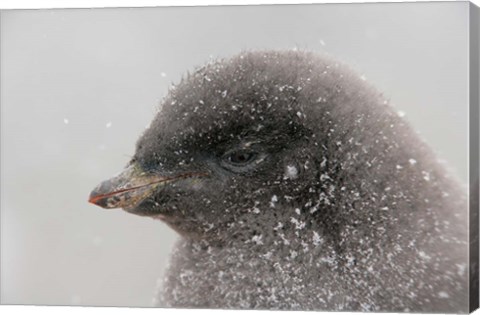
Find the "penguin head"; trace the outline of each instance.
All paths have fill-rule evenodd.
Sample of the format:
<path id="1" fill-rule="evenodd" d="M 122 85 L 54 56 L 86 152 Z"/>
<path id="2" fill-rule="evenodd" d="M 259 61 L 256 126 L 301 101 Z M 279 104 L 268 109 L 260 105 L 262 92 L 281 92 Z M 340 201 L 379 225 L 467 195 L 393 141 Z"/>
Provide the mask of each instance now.
<path id="1" fill-rule="evenodd" d="M 323 207 L 318 201 L 318 195 L 328 193 L 335 176 L 332 170 L 325 172 L 326 163 L 337 155 L 339 147 L 333 137 L 335 121 L 334 112 L 338 112 L 338 103 L 351 99 L 359 80 L 351 80 L 350 73 L 337 64 L 308 53 L 293 52 L 259 52 L 245 53 L 228 60 L 219 60 L 196 70 L 169 91 L 153 121 L 137 142 L 135 155 L 121 174 L 100 184 L 90 194 L 90 202 L 105 208 L 122 208 L 129 213 L 161 219 L 183 236 L 201 238 L 220 238 L 231 237 L 248 238 L 266 229 L 272 229 L 277 221 L 288 221 L 294 211 L 303 211 L 307 216 Z M 367 88 L 365 92 L 354 95 L 357 101 L 370 96 Z M 350 79 L 349 85 L 344 84 L 345 79 Z"/>

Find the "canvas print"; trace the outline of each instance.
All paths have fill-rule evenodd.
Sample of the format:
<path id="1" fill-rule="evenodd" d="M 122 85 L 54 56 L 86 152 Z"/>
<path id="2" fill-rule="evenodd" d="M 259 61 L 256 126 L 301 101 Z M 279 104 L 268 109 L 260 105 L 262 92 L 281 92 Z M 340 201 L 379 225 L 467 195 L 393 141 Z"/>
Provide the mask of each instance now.
<path id="1" fill-rule="evenodd" d="M 478 308 L 478 8 L 467 2 L 427 3 L 178 7 L 119 9 L 1 11 L 2 83 L 2 254 L 1 258 L 2 304 L 20 304 L 331 311 L 467 313 Z"/>

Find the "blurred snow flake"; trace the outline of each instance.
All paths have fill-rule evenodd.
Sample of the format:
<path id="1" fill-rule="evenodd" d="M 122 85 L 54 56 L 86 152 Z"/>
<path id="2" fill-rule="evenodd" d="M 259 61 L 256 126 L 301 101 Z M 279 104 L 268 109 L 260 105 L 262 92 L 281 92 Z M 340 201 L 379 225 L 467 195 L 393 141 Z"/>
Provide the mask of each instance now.
<path id="1" fill-rule="evenodd" d="M 278 197 L 275 195 L 273 195 L 270 202 L 270 207 L 275 207 L 275 203 L 278 202 Z"/>
<path id="2" fill-rule="evenodd" d="M 258 245 L 262 245 L 263 243 L 264 242 L 260 239 L 262 239 L 262 235 L 254 235 L 251 240 L 254 243 Z"/>
<path id="3" fill-rule="evenodd" d="M 323 242 L 322 238 L 320 236 L 317 232 L 313 231 L 313 236 L 312 240 L 314 245 L 317 246 L 322 244 Z"/>
<path id="4" fill-rule="evenodd" d="M 160 73 L 161 77 L 166 77 L 167 76 L 165 72 L 162 72 Z"/>
<path id="5" fill-rule="evenodd" d="M 428 172 L 424 171 L 422 171 L 423 177 L 424 180 L 426 181 L 430 181 L 430 174 Z"/>
<path id="6" fill-rule="evenodd" d="M 112 126 L 112 122 L 108 122 L 107 124 L 106 122 L 106 128 L 110 128 Z"/>
<path id="7" fill-rule="evenodd" d="M 285 173 L 284 175 L 285 179 L 296 179 L 298 176 L 298 170 L 295 166 L 291 165 L 287 165 L 286 170 L 285 168 Z"/>
<path id="8" fill-rule="evenodd" d="M 464 275 L 467 268 L 468 267 L 464 264 L 456 264 L 457 268 L 458 268 L 458 272 L 457 272 L 459 276 L 463 276 Z"/>
<path id="9" fill-rule="evenodd" d="M 64 118 L 63 122 L 64 120 L 64 124 L 69 124 L 69 119 L 65 118 Z"/>

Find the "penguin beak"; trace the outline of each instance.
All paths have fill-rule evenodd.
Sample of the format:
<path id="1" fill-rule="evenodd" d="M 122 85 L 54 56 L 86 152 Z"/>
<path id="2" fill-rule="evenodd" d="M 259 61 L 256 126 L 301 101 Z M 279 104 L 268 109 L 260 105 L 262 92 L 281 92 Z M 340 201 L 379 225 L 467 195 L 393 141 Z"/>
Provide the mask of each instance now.
<path id="1" fill-rule="evenodd" d="M 151 196 L 163 186 L 173 181 L 183 178 L 203 176 L 207 174 L 197 173 L 198 174 L 191 173 L 170 177 L 145 172 L 137 163 L 133 163 L 116 176 L 99 184 L 91 193 L 88 201 L 91 203 L 106 209 L 120 208 L 127 209 L 135 208 L 140 202 Z"/>
<path id="2" fill-rule="evenodd" d="M 122 172 L 116 176 L 100 183 L 91 193 L 88 201 L 91 203 L 106 209 L 121 208 L 131 208 L 152 194 L 160 185 L 165 184 L 169 178 L 145 173 L 136 163 L 133 163 Z"/>

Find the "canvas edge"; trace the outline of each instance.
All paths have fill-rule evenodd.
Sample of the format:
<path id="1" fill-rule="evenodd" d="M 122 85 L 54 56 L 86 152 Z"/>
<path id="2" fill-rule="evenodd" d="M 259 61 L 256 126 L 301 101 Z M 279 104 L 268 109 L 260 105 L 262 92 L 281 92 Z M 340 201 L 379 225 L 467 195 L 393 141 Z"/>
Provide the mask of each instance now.
<path id="1" fill-rule="evenodd" d="M 479 306 L 479 275 L 478 271 L 479 265 L 479 98 L 479 46 L 480 42 L 479 33 L 479 8 L 474 4 L 470 2 L 469 7 L 469 105 L 470 109 L 469 114 L 469 181 L 470 193 L 469 216 L 469 238 L 470 242 L 469 251 L 469 285 L 469 311 L 473 313 Z"/>

